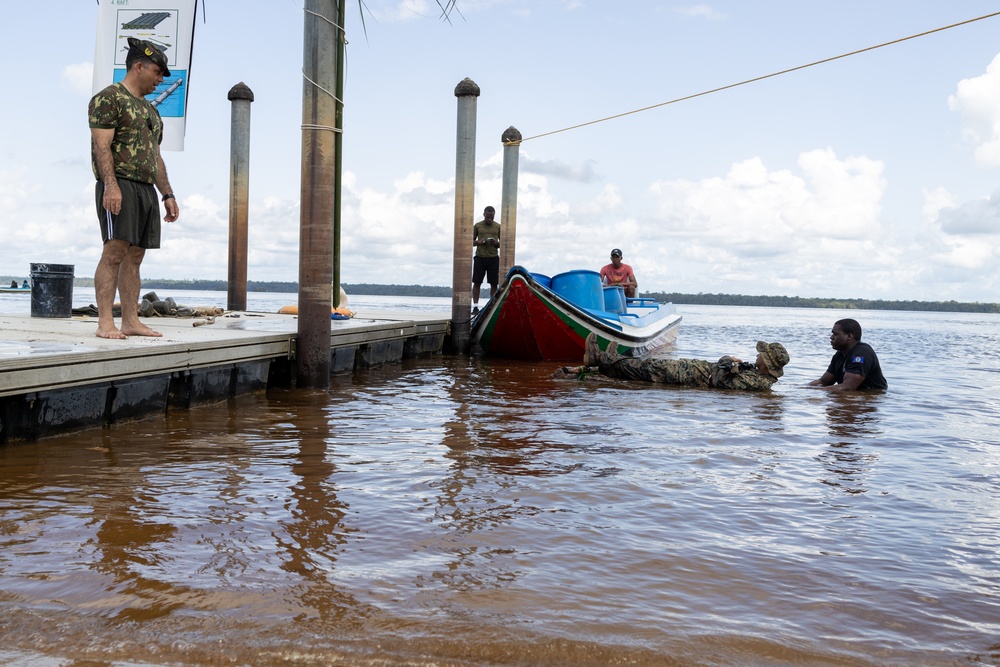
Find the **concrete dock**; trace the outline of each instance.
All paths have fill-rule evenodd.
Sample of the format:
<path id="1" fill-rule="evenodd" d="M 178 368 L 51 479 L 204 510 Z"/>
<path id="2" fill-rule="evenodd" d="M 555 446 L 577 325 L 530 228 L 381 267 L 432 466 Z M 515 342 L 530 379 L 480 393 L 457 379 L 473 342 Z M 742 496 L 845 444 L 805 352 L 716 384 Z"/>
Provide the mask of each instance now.
<path id="1" fill-rule="evenodd" d="M 96 338 L 97 317 L 47 318 L 0 315 L 0 443 L 35 439 L 62 432 L 104 425 L 225 399 L 274 386 L 293 385 L 297 316 L 268 313 L 234 312 L 213 318 L 144 318 L 144 322 L 164 335 L 160 338 L 134 336 L 122 341 Z M 397 362 L 403 358 L 441 352 L 449 329 L 449 314 L 375 311 L 357 313 L 353 319 L 331 321 L 331 373 L 340 373 Z"/>

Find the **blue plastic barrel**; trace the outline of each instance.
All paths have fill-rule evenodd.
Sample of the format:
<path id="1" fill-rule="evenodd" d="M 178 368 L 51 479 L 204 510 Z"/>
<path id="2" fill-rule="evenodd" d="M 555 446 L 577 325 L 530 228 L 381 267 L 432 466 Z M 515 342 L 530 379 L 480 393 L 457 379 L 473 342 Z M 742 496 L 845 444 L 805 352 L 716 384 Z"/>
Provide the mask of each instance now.
<path id="1" fill-rule="evenodd" d="M 604 301 L 603 288 L 599 272 L 590 270 L 574 270 L 558 274 L 551 279 L 551 287 L 554 292 L 569 301 L 581 307 L 593 310 L 604 310 Z"/>
<path id="2" fill-rule="evenodd" d="M 623 286 L 619 285 L 603 287 L 604 310 L 612 313 L 623 314 L 626 312 L 626 299 Z"/>
<path id="3" fill-rule="evenodd" d="M 530 273 L 531 277 L 540 285 L 546 288 L 551 288 L 551 277 L 547 275 L 538 273 Z"/>

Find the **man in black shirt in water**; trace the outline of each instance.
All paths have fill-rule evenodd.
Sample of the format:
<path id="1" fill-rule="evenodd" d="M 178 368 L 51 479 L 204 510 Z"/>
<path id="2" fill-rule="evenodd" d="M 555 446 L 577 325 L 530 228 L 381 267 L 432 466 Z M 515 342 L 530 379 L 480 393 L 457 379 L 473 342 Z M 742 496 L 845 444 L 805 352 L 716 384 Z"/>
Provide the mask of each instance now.
<path id="1" fill-rule="evenodd" d="M 836 322 L 833 326 L 830 338 L 831 345 L 837 352 L 833 355 L 830 365 L 822 377 L 809 383 L 809 386 L 816 386 L 832 392 L 874 389 L 886 390 L 888 386 L 875 352 L 871 346 L 861 341 L 862 331 L 860 324 L 854 319 L 843 319 Z"/>

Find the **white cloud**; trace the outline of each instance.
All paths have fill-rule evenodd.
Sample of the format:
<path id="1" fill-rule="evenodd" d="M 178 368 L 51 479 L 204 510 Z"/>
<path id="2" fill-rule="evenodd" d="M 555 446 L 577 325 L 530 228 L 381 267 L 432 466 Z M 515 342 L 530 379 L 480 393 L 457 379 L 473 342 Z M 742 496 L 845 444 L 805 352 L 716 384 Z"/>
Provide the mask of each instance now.
<path id="1" fill-rule="evenodd" d="M 595 163 L 591 160 L 581 164 L 570 164 L 557 160 L 534 160 L 527 156 L 519 160 L 519 172 L 524 174 L 528 172 L 565 179 L 565 180 L 589 184 L 597 181 L 599 177 L 595 170 Z"/>
<path id="2" fill-rule="evenodd" d="M 924 204 L 922 210 L 922 214 L 925 221 L 929 223 L 934 222 L 937 218 L 942 209 L 955 207 L 955 198 L 946 188 L 940 187 L 933 190 L 923 190 Z"/>
<path id="3" fill-rule="evenodd" d="M 727 175 L 698 182 L 680 181 L 654 183 L 651 190 L 660 198 L 659 211 L 673 235 L 693 233 L 715 242 L 769 246 L 776 250 L 787 247 L 791 239 L 797 247 L 819 238 L 864 239 L 870 234 L 878 217 L 881 197 L 886 185 L 881 175 L 883 163 L 862 157 L 840 161 L 830 148 L 803 153 L 798 160 L 802 177 L 788 170 L 768 171 L 760 158 L 752 158 L 733 165 Z"/>
<path id="4" fill-rule="evenodd" d="M 938 211 L 938 221 L 943 232 L 950 235 L 969 235 L 1000 234 L 1000 189 L 988 198 L 971 201 L 959 206 L 944 207 Z"/>
<path id="5" fill-rule="evenodd" d="M 989 65 L 985 73 L 977 77 L 962 80 L 958 83 L 956 93 L 950 96 L 948 101 L 950 109 L 961 112 L 964 123 L 963 134 L 966 140 L 977 145 L 975 152 L 976 161 L 981 165 L 991 167 L 1000 166 L 1000 55 L 997 55 Z"/>
<path id="6" fill-rule="evenodd" d="M 654 285 L 686 283 L 684 291 L 709 291 L 704 285 L 751 281 L 761 284 L 756 291 L 794 290 L 807 285 L 813 295 L 826 288 L 823 282 L 835 283 L 832 266 L 863 268 L 868 263 L 883 266 L 892 260 L 890 251 L 879 246 L 883 231 L 879 222 L 880 202 L 886 186 L 882 163 L 862 156 L 839 160 L 830 148 L 802 153 L 798 161 L 801 175 L 788 170 L 769 171 L 758 157 L 735 164 L 725 176 L 693 181 L 670 181 L 654 183 L 650 189 L 659 200 L 655 223 L 646 225 L 640 257 L 647 263 L 645 283 Z M 697 274 L 678 280 L 678 258 L 689 264 Z M 660 254 L 648 251 L 656 246 L 664 249 Z"/>
<path id="7" fill-rule="evenodd" d="M 792 226 L 802 230 L 811 230 L 813 234 L 823 237 L 860 240 L 868 237 L 877 224 L 881 209 L 880 202 L 886 187 L 886 182 L 882 175 L 884 163 L 865 157 L 850 157 L 843 161 L 839 161 L 831 148 L 803 153 L 798 162 L 812 188 L 812 196 L 800 197 L 799 206 L 791 206 L 788 216 Z"/>
<path id="8" fill-rule="evenodd" d="M 937 254 L 938 261 L 946 267 L 952 267 L 964 269 L 975 269 L 982 268 L 995 256 L 992 248 L 986 245 L 965 241 L 955 244 L 945 252 Z"/>
<path id="9" fill-rule="evenodd" d="M 26 202 L 33 192 L 37 193 L 40 189 L 39 185 L 29 185 L 25 178 L 25 169 L 21 167 L 8 170 L 0 170 L 0 209 L 7 211 L 16 210 Z"/>
<path id="10" fill-rule="evenodd" d="M 713 21 L 723 21 L 728 17 L 724 13 L 714 9 L 708 5 L 704 4 L 695 5 L 675 8 L 675 12 L 682 15 L 695 18 L 702 18 Z"/>
<path id="11" fill-rule="evenodd" d="M 582 216 L 588 217 L 601 216 L 608 214 L 612 214 L 619 210 L 623 202 L 623 200 L 619 186 L 612 184 L 608 184 L 591 200 L 584 203 L 576 207 L 576 211 Z"/>

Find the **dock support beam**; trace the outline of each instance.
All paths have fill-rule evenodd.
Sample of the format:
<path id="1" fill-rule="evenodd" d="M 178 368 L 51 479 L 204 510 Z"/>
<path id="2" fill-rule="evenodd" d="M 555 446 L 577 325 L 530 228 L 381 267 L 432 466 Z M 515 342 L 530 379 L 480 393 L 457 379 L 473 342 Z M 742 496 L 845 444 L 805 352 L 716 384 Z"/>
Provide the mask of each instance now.
<path id="1" fill-rule="evenodd" d="M 501 281 L 516 261 L 516 235 L 517 197 L 519 158 L 519 149 L 522 139 L 521 133 L 511 125 L 502 135 L 503 151 L 501 213 L 500 219 L 503 241 L 501 245 L 499 275 Z"/>
<path id="2" fill-rule="evenodd" d="M 227 310 L 245 311 L 247 306 L 248 211 L 249 171 L 250 107 L 254 99 L 251 89 L 241 81 L 229 91 L 228 98 L 231 102 L 231 156 L 230 179 L 228 287 Z"/>
<path id="3" fill-rule="evenodd" d="M 458 98 L 455 195 L 454 242 L 453 252 L 454 262 L 452 293 L 451 349 L 458 353 L 468 353 L 470 347 L 472 253 L 472 237 L 474 214 L 476 129 L 477 99 L 480 94 L 480 87 L 468 77 L 456 86 L 454 94 Z"/>

